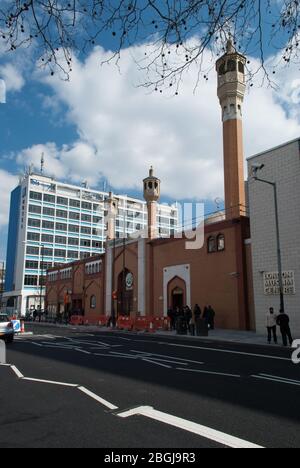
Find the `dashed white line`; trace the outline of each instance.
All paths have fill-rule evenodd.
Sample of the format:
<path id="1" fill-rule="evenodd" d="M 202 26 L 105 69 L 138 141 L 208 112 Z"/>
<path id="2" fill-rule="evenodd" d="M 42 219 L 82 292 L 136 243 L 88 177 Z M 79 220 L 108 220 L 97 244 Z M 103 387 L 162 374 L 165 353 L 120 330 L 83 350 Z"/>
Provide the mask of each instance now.
<path id="1" fill-rule="evenodd" d="M 172 367 L 165 364 L 159 363 L 161 362 L 154 361 L 149 358 L 142 358 L 143 361 L 146 362 L 159 366 L 166 368 L 171 369 Z"/>
<path id="2" fill-rule="evenodd" d="M 224 446 L 238 449 L 245 448 L 262 448 L 262 447 L 241 439 L 196 423 L 188 420 L 184 419 L 156 410 L 152 407 L 148 406 L 143 406 L 118 414 L 119 417 L 125 418 L 137 415 L 144 416 L 169 425 L 198 435 L 202 437 L 216 442 Z"/>
<path id="3" fill-rule="evenodd" d="M 178 370 L 186 371 L 191 372 L 212 375 L 223 376 L 237 378 L 241 378 L 241 376 L 240 375 L 225 373 L 216 372 L 199 370 L 186 368 L 175 368 Z"/>
<path id="4" fill-rule="evenodd" d="M 261 380 L 270 381 L 283 384 L 296 386 L 300 386 L 300 381 L 285 380 L 285 379 L 279 377 L 275 378 L 265 376 L 261 375 L 252 375 L 252 379 L 253 378 Z"/>

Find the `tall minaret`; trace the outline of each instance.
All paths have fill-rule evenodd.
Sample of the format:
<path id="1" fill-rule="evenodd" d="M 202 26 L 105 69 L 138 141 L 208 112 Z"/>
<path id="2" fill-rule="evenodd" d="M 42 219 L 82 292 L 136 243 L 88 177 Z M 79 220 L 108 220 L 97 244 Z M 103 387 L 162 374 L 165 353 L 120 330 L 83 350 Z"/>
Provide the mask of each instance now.
<path id="1" fill-rule="evenodd" d="M 245 206 L 246 202 L 245 193 L 244 170 L 243 136 L 242 119 L 242 106 L 246 89 L 245 78 L 245 71 L 246 57 L 238 53 L 234 47 L 230 38 L 227 44 L 227 49 L 226 54 L 219 59 L 216 64 L 216 68 L 218 73 L 218 95 L 222 109 L 223 127 L 224 161 L 225 193 L 225 206 L 227 219 L 237 218 L 245 213 Z"/>
<path id="2" fill-rule="evenodd" d="M 109 192 L 109 195 L 105 202 L 107 214 L 107 240 L 110 241 L 115 239 L 116 235 L 116 218 L 118 211 L 118 205 L 117 200 L 114 196 L 112 192 Z"/>
<path id="3" fill-rule="evenodd" d="M 154 239 L 158 237 L 157 226 L 157 202 L 160 197 L 160 191 L 161 181 L 154 176 L 154 171 L 152 166 L 149 172 L 149 177 L 144 180 L 144 197 L 147 203 L 148 215 L 148 239 Z"/>

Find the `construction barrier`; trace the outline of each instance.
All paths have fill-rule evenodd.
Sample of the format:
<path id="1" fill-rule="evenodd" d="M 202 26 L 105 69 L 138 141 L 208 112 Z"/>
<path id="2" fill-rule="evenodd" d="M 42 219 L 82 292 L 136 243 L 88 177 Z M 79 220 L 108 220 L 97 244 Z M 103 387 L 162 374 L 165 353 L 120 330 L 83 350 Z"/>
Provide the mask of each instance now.
<path id="1" fill-rule="evenodd" d="M 108 323 L 109 317 L 106 315 L 102 315 L 99 317 L 98 324 L 98 325 L 104 327 L 102 326 L 106 327 Z"/>
<path id="2" fill-rule="evenodd" d="M 25 324 L 24 320 L 21 320 L 21 334 L 24 333 L 25 333 Z"/>
<path id="3" fill-rule="evenodd" d="M 149 319 L 146 317 L 136 317 L 134 321 L 133 328 L 133 329 L 137 331 L 141 331 L 148 330 L 149 328 Z"/>
<path id="4" fill-rule="evenodd" d="M 83 325 L 84 325 L 84 317 L 75 315 L 73 316 L 71 316 L 70 320 L 70 324 L 74 326 Z"/>
<path id="5" fill-rule="evenodd" d="M 119 316 L 117 320 L 117 327 L 118 329 L 131 331 L 133 328 L 134 324 L 134 320 L 131 318 L 127 316 Z"/>

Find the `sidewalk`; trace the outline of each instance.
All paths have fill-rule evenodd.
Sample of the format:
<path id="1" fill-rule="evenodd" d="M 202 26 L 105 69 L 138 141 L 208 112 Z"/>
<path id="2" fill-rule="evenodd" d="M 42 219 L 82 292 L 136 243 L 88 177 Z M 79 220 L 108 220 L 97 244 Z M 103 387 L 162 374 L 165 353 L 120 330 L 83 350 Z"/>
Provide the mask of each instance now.
<path id="1" fill-rule="evenodd" d="M 99 331 L 104 332 L 113 332 L 117 333 L 120 332 L 124 333 L 150 336 L 178 337 L 188 340 L 195 341 L 220 342 L 237 343 L 241 344 L 262 345 L 276 347 L 281 347 L 281 338 L 278 334 L 278 345 L 272 344 L 273 345 L 268 345 L 267 338 L 267 334 L 263 335 L 250 331 L 226 330 L 217 329 L 209 332 L 209 336 L 208 337 L 185 335 L 177 335 L 175 331 L 163 331 L 159 330 L 152 334 L 148 332 L 131 332 L 103 327 L 89 325 L 81 326 L 77 326 L 47 323 L 43 322 L 40 323 L 36 322 L 31 322 L 26 325 L 32 325 L 44 327 L 52 327 L 76 330 L 91 332 L 95 332 Z"/>

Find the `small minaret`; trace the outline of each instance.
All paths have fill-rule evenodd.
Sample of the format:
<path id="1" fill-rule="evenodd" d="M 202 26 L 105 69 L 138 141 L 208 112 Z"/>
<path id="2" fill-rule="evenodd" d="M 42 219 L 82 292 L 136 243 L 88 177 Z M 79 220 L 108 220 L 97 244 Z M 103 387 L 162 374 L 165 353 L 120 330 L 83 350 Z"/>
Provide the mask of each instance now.
<path id="1" fill-rule="evenodd" d="M 149 172 L 149 177 L 144 180 L 144 197 L 147 203 L 148 215 L 148 239 L 154 239 L 158 237 L 157 224 L 157 202 L 160 197 L 160 191 L 161 183 L 160 179 L 159 179 L 154 176 L 154 171 L 152 166 Z"/>
<path id="2" fill-rule="evenodd" d="M 117 200 L 114 196 L 112 192 L 109 192 L 109 197 L 105 200 L 106 205 L 107 215 L 107 240 L 110 241 L 115 239 L 116 233 L 116 218 L 118 211 L 118 207 Z"/>
<path id="3" fill-rule="evenodd" d="M 246 90 L 245 77 L 245 71 L 246 57 L 238 53 L 234 47 L 231 39 L 228 39 L 226 54 L 219 59 L 216 64 L 216 68 L 218 73 L 218 96 L 222 110 L 223 130 L 224 158 L 225 198 L 225 206 L 227 219 L 237 218 L 245 214 L 245 208 L 246 200 L 245 193 L 244 170 L 243 133 L 242 120 L 242 107 Z"/>

